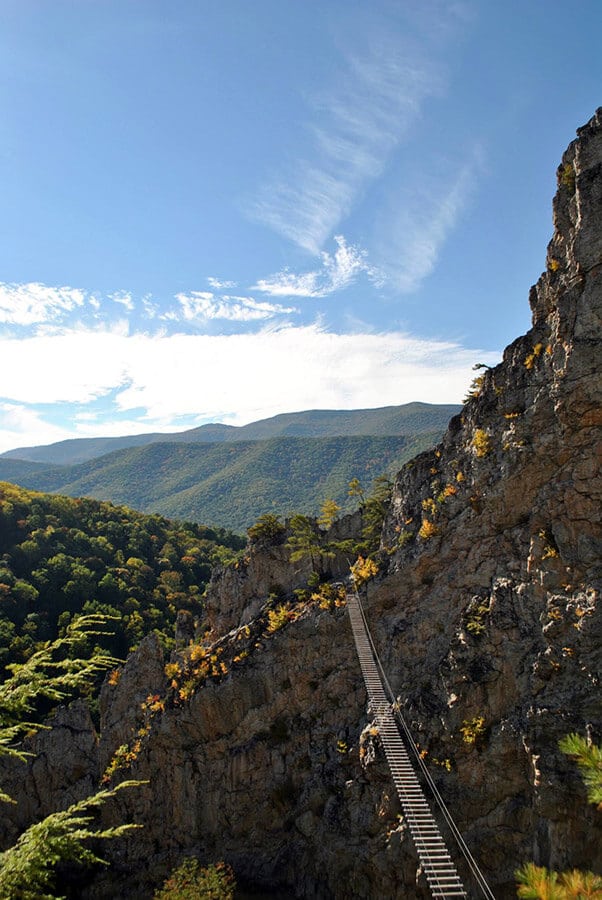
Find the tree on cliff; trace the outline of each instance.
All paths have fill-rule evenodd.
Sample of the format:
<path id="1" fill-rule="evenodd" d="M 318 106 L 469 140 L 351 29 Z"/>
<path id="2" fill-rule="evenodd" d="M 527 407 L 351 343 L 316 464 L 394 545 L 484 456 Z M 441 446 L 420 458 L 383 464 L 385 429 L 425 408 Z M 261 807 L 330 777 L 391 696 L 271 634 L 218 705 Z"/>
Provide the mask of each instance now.
<path id="1" fill-rule="evenodd" d="M 321 513 L 317 521 L 318 525 L 325 530 L 329 530 L 336 519 L 341 507 L 332 499 L 326 499 L 322 505 L 321 509 Z"/>
<path id="2" fill-rule="evenodd" d="M 315 571 L 321 556 L 321 548 L 319 538 L 313 522 L 309 517 L 301 514 L 296 514 L 291 519 L 289 524 L 290 534 L 285 545 L 290 552 L 290 562 L 296 562 L 306 558 L 310 559 L 312 566 Z"/>
<path id="3" fill-rule="evenodd" d="M 358 478 L 354 476 L 351 480 L 348 485 L 348 496 L 353 498 L 357 498 L 359 502 L 359 509 L 363 508 L 364 503 L 365 499 L 365 494 L 362 486 Z"/>
<path id="4" fill-rule="evenodd" d="M 525 900 L 585 900 L 587 898 L 602 898 L 602 876 L 593 873 L 574 870 L 559 873 L 528 863 L 517 871 L 516 876 L 519 883 L 517 895 Z M 566 736 L 559 743 L 560 750 L 575 759 L 585 784 L 589 802 L 597 805 L 598 809 L 602 811 L 602 748 L 594 745 L 583 737 L 574 733 Z"/>
<path id="5" fill-rule="evenodd" d="M 231 868 L 222 861 L 203 868 L 197 859 L 191 858 L 186 858 L 164 883 L 163 888 L 155 892 L 154 900 L 233 900 L 235 887 L 235 881 L 234 874 Z"/>
<path id="6" fill-rule="evenodd" d="M 247 533 L 250 541 L 257 543 L 261 542 L 269 545 L 279 543 L 285 533 L 286 529 L 279 516 L 268 513 L 260 516 L 256 523 L 247 529 Z"/>
<path id="7" fill-rule="evenodd" d="M 91 638 L 104 634 L 105 618 L 92 614 L 70 623 L 64 635 L 34 653 L 26 663 L 7 666 L 12 673 L 0 686 L 0 754 L 25 761 L 32 754 L 18 745 L 19 738 L 49 727 L 40 721 L 45 706 L 66 700 L 89 688 L 100 673 L 114 666 L 119 661 L 97 649 L 89 658 L 71 658 L 70 653 Z M 94 811 L 120 790 L 141 783 L 129 781 L 122 783 L 113 789 L 101 791 L 72 805 L 66 810 L 53 813 L 27 829 L 14 846 L 0 854 L 0 897 L 24 900 L 43 900 L 57 896 L 51 892 L 55 866 L 60 862 L 95 863 L 105 862 L 85 844 L 90 839 L 112 839 L 139 825 L 127 824 L 104 829 L 93 826 Z M 0 802 L 14 802 L 6 793 L 0 790 Z"/>
<path id="8" fill-rule="evenodd" d="M 358 550 L 365 555 L 375 552 L 379 547 L 383 523 L 389 508 L 393 484 L 387 476 L 379 476 L 374 480 L 372 494 L 362 502 L 363 519 L 362 536 L 362 542 Z"/>

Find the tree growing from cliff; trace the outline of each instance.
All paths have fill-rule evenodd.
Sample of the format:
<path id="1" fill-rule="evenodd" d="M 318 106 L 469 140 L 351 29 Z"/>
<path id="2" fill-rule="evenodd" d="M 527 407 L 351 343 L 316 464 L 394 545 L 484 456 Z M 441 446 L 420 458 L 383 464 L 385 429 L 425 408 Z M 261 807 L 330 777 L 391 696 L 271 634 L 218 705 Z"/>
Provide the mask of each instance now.
<path id="1" fill-rule="evenodd" d="M 518 884 L 517 896 L 526 900 L 588 900 L 588 898 L 602 898 L 602 876 L 589 872 L 574 870 L 559 873 L 528 863 L 520 868 L 516 873 Z M 602 748 L 595 745 L 578 734 L 573 733 L 564 737 L 559 743 L 560 749 L 575 760 L 585 783 L 589 802 L 597 805 L 600 810 L 602 806 Z"/>
<path id="2" fill-rule="evenodd" d="M 362 486 L 358 478 L 354 477 L 348 484 L 348 496 L 354 498 L 358 499 L 360 509 L 363 508 L 364 503 L 365 499 L 365 494 Z"/>
<path id="3" fill-rule="evenodd" d="M 308 558 L 311 563 L 312 575 L 307 581 L 314 586 L 319 582 L 321 572 L 323 575 L 323 561 L 335 558 L 335 545 L 322 542 L 315 521 L 305 515 L 297 514 L 292 517 L 289 523 L 290 534 L 285 545 L 289 552 L 289 558 L 292 563 Z"/>
<path id="4" fill-rule="evenodd" d="M 162 888 L 154 894 L 154 900 L 233 900 L 235 887 L 235 879 L 231 868 L 222 861 L 202 868 L 197 858 L 186 858 L 170 876 L 165 882 Z"/>
<path id="5" fill-rule="evenodd" d="M 248 536 L 251 541 L 271 544 L 279 542 L 283 536 L 286 530 L 284 524 L 280 521 L 280 517 L 270 513 L 266 513 L 259 517 L 256 523 L 247 529 Z"/>
<path id="6" fill-rule="evenodd" d="M 326 499 L 322 505 L 320 515 L 317 520 L 319 527 L 325 530 L 329 530 L 336 519 L 341 507 L 332 499 Z"/>
<path id="7" fill-rule="evenodd" d="M 17 743 L 21 737 L 49 727 L 40 720 L 45 706 L 62 702 L 91 687 L 100 673 L 115 666 L 119 661 L 98 649 L 88 658 L 71 658 L 70 651 L 106 633 L 106 617 L 91 615 L 76 620 L 69 625 L 65 634 L 36 652 L 24 664 L 12 664 L 7 667 L 11 673 L 0 686 L 0 756 L 8 756 L 24 761 L 32 754 Z M 72 805 L 68 809 L 51 814 L 25 831 L 14 846 L 0 854 L 0 897 L 28 900 L 45 900 L 56 896 L 51 890 L 56 864 L 67 861 L 88 864 L 104 861 L 84 843 L 92 839 L 113 839 L 138 826 L 127 824 L 102 829 L 93 825 L 95 811 L 118 791 L 142 783 L 128 781 L 111 790 L 103 790 Z M 12 803 L 13 799 L 0 789 L 0 801 Z"/>
<path id="8" fill-rule="evenodd" d="M 380 476 L 374 480 L 372 493 L 363 505 L 363 517 L 362 540 L 361 552 L 365 555 L 375 552 L 378 548 L 380 541 L 383 524 L 391 499 L 392 483 L 387 476 Z"/>
<path id="9" fill-rule="evenodd" d="M 290 534 L 285 545 L 290 553 L 290 562 L 297 562 L 309 557 L 314 570 L 320 561 L 321 550 L 319 536 L 311 519 L 303 514 L 295 514 L 289 522 Z"/>

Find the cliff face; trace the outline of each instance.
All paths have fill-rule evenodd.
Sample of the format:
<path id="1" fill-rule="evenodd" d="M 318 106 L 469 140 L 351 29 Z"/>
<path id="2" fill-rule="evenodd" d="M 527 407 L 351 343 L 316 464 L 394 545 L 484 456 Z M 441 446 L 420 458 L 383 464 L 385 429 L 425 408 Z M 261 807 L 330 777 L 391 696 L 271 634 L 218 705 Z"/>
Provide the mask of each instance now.
<path id="1" fill-rule="evenodd" d="M 420 740 L 433 756 L 452 760 L 452 774 L 443 782 L 471 847 L 498 884 L 509 882 L 517 860 L 531 859 L 558 868 L 574 865 L 600 867 L 600 815 L 586 806 L 572 767 L 556 748 L 559 737 L 575 729 L 601 740 L 600 672 L 601 474 L 602 381 L 600 371 L 600 329 L 602 310 L 602 114 L 600 110 L 563 155 L 554 207 L 555 234 L 548 247 L 547 268 L 530 294 L 534 328 L 506 349 L 502 364 L 486 373 L 461 416 L 453 420 L 442 444 L 403 469 L 397 479 L 383 544 L 391 552 L 386 579 L 370 590 L 370 610 L 387 668 Z M 479 717 L 483 718 L 483 732 L 472 745 L 461 741 L 460 728 Z"/>
<path id="2" fill-rule="evenodd" d="M 602 868 L 602 816 L 589 806 L 574 765 L 556 749 L 559 737 L 575 730 L 602 741 L 600 690 L 601 446 L 600 320 L 602 307 L 602 113 L 600 109 L 562 157 L 546 271 L 530 294 L 534 327 L 506 349 L 502 364 L 484 372 L 461 416 L 453 419 L 441 445 L 405 466 L 398 476 L 383 533 L 378 576 L 367 585 L 366 611 L 383 665 L 440 790 L 498 899 L 514 896 L 513 870 L 527 860 L 554 867 Z M 270 630 L 265 605 L 269 596 L 290 597 L 307 579 L 308 569 L 288 565 L 283 547 L 255 546 L 242 567 L 225 571 L 211 586 L 207 607 L 212 645 L 189 684 L 190 671 L 166 678 L 157 643 L 149 637 L 128 661 L 118 683 L 104 685 L 100 741 L 80 708 L 61 712 L 61 747 L 50 748 L 51 731 L 35 738 L 42 761 L 1 774 L 9 791 L 25 794 L 4 828 L 7 840 L 24 821 L 67 801 L 57 776 L 68 762 L 72 796 L 87 791 L 119 745 L 140 739 L 137 757 L 123 774 L 149 779 L 149 786 L 121 794 L 108 819 L 142 821 L 145 827 L 110 848 L 112 869 L 100 874 L 85 896 L 144 898 L 184 854 L 230 861 L 240 879 L 266 896 L 333 898 L 383 898 L 427 896 L 374 730 L 366 716 L 366 698 L 345 609 L 333 603 L 299 603 L 287 625 Z M 338 523 L 336 538 L 349 537 L 358 521 Z M 343 571 L 342 557 L 331 562 L 335 575 Z M 157 698 L 150 717 L 148 695 Z"/>

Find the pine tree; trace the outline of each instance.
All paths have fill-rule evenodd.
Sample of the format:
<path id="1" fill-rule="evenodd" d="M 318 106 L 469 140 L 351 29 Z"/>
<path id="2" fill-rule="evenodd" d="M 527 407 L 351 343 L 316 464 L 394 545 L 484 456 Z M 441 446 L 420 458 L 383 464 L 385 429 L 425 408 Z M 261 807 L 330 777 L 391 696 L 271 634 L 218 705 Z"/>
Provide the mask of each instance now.
<path id="1" fill-rule="evenodd" d="M 12 673 L 0 686 L 0 755 L 26 760 L 31 754 L 16 742 L 25 734 L 48 728 L 35 714 L 41 700 L 60 703 L 91 687 L 98 675 L 120 661 L 98 649 L 88 658 L 72 658 L 68 655 L 84 643 L 86 638 L 106 635 L 107 618 L 99 615 L 87 615 L 74 620 L 67 628 L 65 634 L 36 652 L 23 664 L 12 664 L 6 667 Z M 84 843 L 90 839 L 113 839 L 140 825 L 126 824 L 104 829 L 93 826 L 94 812 L 119 790 L 144 783 L 127 781 L 110 790 L 102 790 L 62 811 L 51 814 L 25 831 L 14 846 L 0 854 L 0 897 L 24 900 L 44 900 L 58 896 L 51 891 L 55 866 L 63 860 L 88 864 L 104 861 Z M 15 802 L 5 793 L 0 790 L 0 801 Z"/>
<path id="2" fill-rule="evenodd" d="M 103 790 L 70 806 L 67 810 L 52 813 L 40 822 L 29 827 L 20 837 L 15 845 L 0 855 L 0 897 L 24 900 L 50 900 L 57 897 L 56 893 L 51 893 L 55 867 L 60 862 L 74 862 L 88 865 L 106 862 L 86 846 L 85 842 L 91 839 L 113 839 L 141 825 L 127 824 L 104 829 L 93 827 L 94 811 L 122 789 L 140 785 L 140 781 L 125 781 L 113 789 Z"/>
<path id="3" fill-rule="evenodd" d="M 314 570 L 320 558 L 320 546 L 319 537 L 312 521 L 309 517 L 301 514 L 296 514 L 291 519 L 289 524 L 290 534 L 285 545 L 290 552 L 290 562 L 297 562 L 305 558 L 309 557 Z"/>
<path id="4" fill-rule="evenodd" d="M 325 530 L 329 530 L 336 519 L 341 507 L 332 499 L 326 499 L 322 505 L 321 509 L 321 513 L 317 520 L 319 527 Z"/>
<path id="5" fill-rule="evenodd" d="M 602 809 L 602 748 L 593 744 L 586 739 L 575 733 L 567 734 L 558 744 L 562 752 L 575 759 L 586 787 L 589 802 L 597 805 L 598 809 Z"/>
<path id="6" fill-rule="evenodd" d="M 572 870 L 560 874 L 528 862 L 515 873 L 518 883 L 517 896 L 526 900 L 588 900 L 593 897 L 602 900 L 602 877 L 591 872 Z M 563 738 L 559 743 L 560 750 L 575 759 L 585 783 L 589 802 L 597 805 L 599 810 L 602 806 L 602 749 L 576 733 L 571 733 Z"/>

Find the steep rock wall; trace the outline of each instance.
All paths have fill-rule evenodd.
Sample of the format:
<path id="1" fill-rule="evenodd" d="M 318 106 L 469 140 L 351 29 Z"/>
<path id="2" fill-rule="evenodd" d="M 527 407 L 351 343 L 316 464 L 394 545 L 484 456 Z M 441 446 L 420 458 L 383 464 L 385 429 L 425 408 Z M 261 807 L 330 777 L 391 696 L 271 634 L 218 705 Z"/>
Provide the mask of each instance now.
<path id="1" fill-rule="evenodd" d="M 379 575 L 367 586 L 366 610 L 383 664 L 434 778 L 498 898 L 514 897 L 513 870 L 527 859 L 559 868 L 578 866 L 602 869 L 600 814 L 588 805 L 574 765 L 556 749 L 558 738 L 573 729 L 602 740 L 600 692 L 600 399 L 600 338 L 602 246 L 602 110 L 598 112 L 562 157 L 546 271 L 530 293 L 534 328 L 506 349 L 502 364 L 488 371 L 438 447 L 416 459 L 399 472 L 383 533 Z M 50 749 L 51 731 L 35 738 L 45 771 L 20 764 L 1 775 L 29 807 L 8 814 L 3 837 L 10 838 L 29 815 L 40 815 L 87 791 L 121 743 L 132 744 L 141 727 L 146 729 L 133 765 L 115 774 L 149 779 L 149 785 L 123 794 L 105 814 L 107 821 L 138 820 L 145 826 L 110 848 L 111 869 L 99 875 L 81 896 L 146 898 L 180 857 L 194 853 L 207 862 L 225 858 L 256 896 L 331 898 L 420 898 L 427 895 L 386 768 L 377 735 L 366 714 L 366 698 L 344 608 L 298 605 L 295 620 L 270 633 L 265 604 L 273 590 L 290 597 L 309 574 L 302 566 L 289 567 L 282 546 L 254 547 L 244 565 L 215 578 L 206 604 L 216 663 L 226 667 L 189 690 L 170 687 L 156 641 L 149 637 L 127 663 L 118 682 L 104 685 L 100 741 L 80 708 L 62 712 L 60 755 Z M 68 758 L 74 785 L 64 792 L 57 775 Z M 161 701 L 150 722 L 141 708 L 150 694 Z M 357 522 L 337 525 L 340 539 L 357 531 Z"/>
<path id="2" fill-rule="evenodd" d="M 602 308 L 602 110 L 598 112 L 563 156 L 554 206 L 555 233 L 548 247 L 547 269 L 530 293 L 534 328 L 506 349 L 502 364 L 485 374 L 462 415 L 453 420 L 442 444 L 406 466 L 398 476 L 382 543 L 388 555 L 386 578 L 370 590 L 369 607 L 387 668 L 422 744 L 432 756 L 451 760 L 452 772 L 442 780 L 471 844 L 501 890 L 510 893 L 515 863 L 529 859 L 558 868 L 601 866 L 600 817 L 586 802 L 572 765 L 557 750 L 557 739 L 571 730 L 602 738 L 600 687 L 601 464 L 602 380 L 600 369 L 600 331 Z M 483 732 L 472 745 L 462 740 L 462 726 L 478 717 L 483 717 Z"/>

